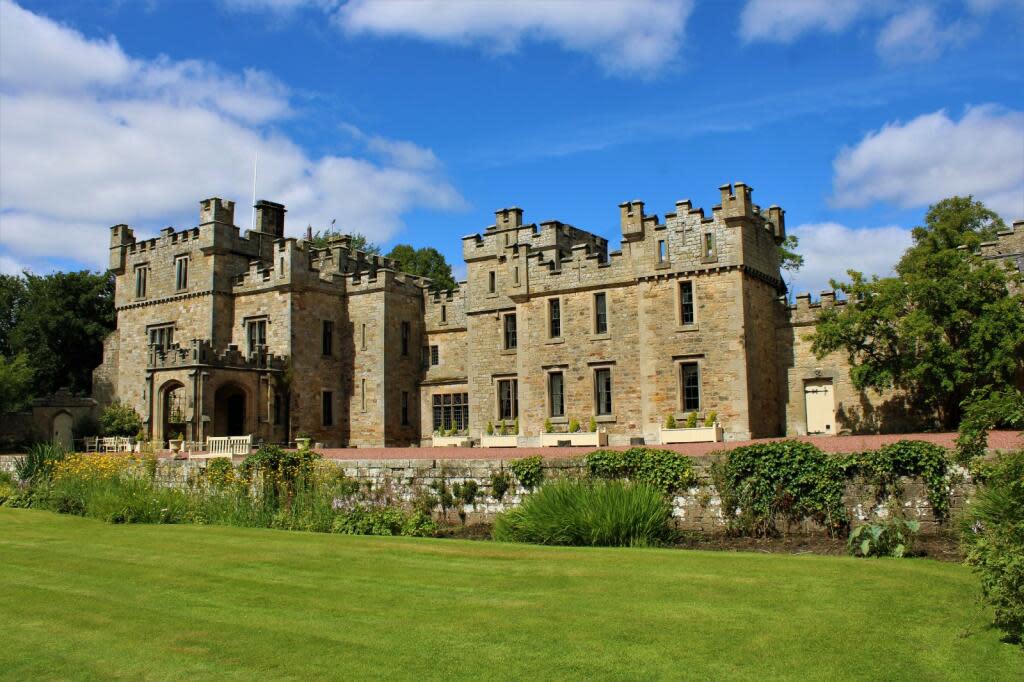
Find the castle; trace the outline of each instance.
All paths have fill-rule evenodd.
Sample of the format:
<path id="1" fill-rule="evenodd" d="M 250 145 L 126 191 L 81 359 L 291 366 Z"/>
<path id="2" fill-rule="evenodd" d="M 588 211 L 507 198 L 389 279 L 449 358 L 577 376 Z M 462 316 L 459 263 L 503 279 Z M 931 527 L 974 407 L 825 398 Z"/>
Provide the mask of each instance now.
<path id="1" fill-rule="evenodd" d="M 137 409 L 151 437 L 202 441 L 209 436 L 246 434 L 277 443 L 305 435 L 331 447 L 429 445 L 436 431 L 456 429 L 476 439 L 495 423 L 519 424 L 519 444 L 536 444 L 543 430 L 565 431 L 570 421 L 593 422 L 613 445 L 641 437 L 654 444 L 667 417 L 716 414 L 727 440 L 896 426 L 902 413 L 897 396 L 864 395 L 852 388 L 845 356 L 813 357 L 808 338 L 821 307 L 844 304 L 827 291 L 815 305 L 805 294 L 788 306 L 776 248 L 785 237 L 784 210 L 753 204 L 751 187 L 737 183 L 720 187 L 722 201 L 708 214 L 683 200 L 661 219 L 647 213 L 641 200 L 620 204 L 621 250 L 610 251 L 607 239 L 558 221 L 524 225 L 521 208 L 503 208 L 485 231 L 462 238 L 467 277 L 455 290 L 437 291 L 425 279 L 398 271 L 389 259 L 355 250 L 346 236 L 322 248 L 284 234 L 286 207 L 269 201 L 256 202 L 254 229 L 243 232 L 234 224 L 234 203 L 217 197 L 201 201 L 198 226 L 181 231 L 166 227 L 155 239 L 138 240 L 127 224 L 111 227 L 110 268 L 116 276 L 117 329 L 105 340 L 103 364 L 95 371 L 95 395 L 102 404 L 117 399 Z M 1024 224 L 1019 223 L 987 249 L 1001 257 L 1024 254 Z"/>

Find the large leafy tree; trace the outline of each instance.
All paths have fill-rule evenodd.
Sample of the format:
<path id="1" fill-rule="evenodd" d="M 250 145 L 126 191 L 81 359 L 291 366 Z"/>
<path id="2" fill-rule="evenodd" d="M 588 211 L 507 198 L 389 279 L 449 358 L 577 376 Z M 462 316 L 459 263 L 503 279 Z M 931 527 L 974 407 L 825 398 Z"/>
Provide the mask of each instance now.
<path id="1" fill-rule="evenodd" d="M 66 386 L 73 391 L 87 393 L 91 391 L 92 370 L 102 362 L 103 339 L 114 328 L 116 319 L 113 302 L 114 283 L 111 275 L 82 272 L 60 272 L 44 276 L 27 273 L 21 278 L 24 288 L 20 305 L 12 317 L 7 342 L 13 355 L 25 357 L 32 372 L 31 397 L 40 397 Z"/>
<path id="2" fill-rule="evenodd" d="M 398 269 L 404 272 L 429 278 L 434 286 L 444 289 L 451 289 L 455 287 L 456 283 L 450 266 L 443 255 L 433 247 L 425 247 L 417 249 L 408 244 L 398 244 L 386 255 L 395 261 Z"/>
<path id="3" fill-rule="evenodd" d="M 381 255 L 381 247 L 371 241 L 362 233 L 356 232 L 347 235 L 351 237 L 351 248 L 372 255 Z M 332 229 L 320 231 L 313 234 L 311 242 L 314 247 L 320 249 L 326 248 L 332 241 L 344 235 L 345 233 Z"/>
<path id="4" fill-rule="evenodd" d="M 923 225 L 913 229 L 913 243 L 896 266 L 897 277 L 867 278 L 861 273 L 849 270 L 850 282 L 833 282 L 833 286 L 847 294 L 848 305 L 824 310 L 812 338 L 813 350 L 819 358 L 837 350 L 847 353 L 851 367 L 850 377 L 856 388 L 881 391 L 894 388 L 905 391 L 922 411 L 936 414 L 943 427 L 955 428 L 960 420 L 964 401 L 976 390 L 982 393 L 1011 386 L 1024 367 L 1024 303 L 1020 294 L 1011 293 L 1010 280 L 1020 281 L 1020 275 L 993 261 L 984 261 L 974 253 L 978 245 L 1005 227 L 1000 217 L 970 197 L 951 197 L 930 207 Z"/>

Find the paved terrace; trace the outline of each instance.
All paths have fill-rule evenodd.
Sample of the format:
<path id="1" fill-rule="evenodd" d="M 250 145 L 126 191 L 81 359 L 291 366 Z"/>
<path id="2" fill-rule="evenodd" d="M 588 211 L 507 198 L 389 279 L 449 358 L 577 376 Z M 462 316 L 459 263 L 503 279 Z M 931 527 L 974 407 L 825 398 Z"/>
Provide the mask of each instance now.
<path id="1" fill-rule="evenodd" d="M 594 450 L 590 447 L 522 447 L 514 448 L 406 447 L 402 448 L 332 448 L 315 450 L 325 457 L 342 460 L 506 460 L 541 455 L 548 459 L 580 457 Z M 878 435 L 795 437 L 796 440 L 812 443 L 824 451 L 837 453 L 869 450 L 904 439 L 922 440 L 952 448 L 957 434 L 952 432 Z M 784 440 L 783 438 L 757 440 L 663 445 L 652 444 L 644 447 L 664 449 L 691 456 L 701 456 L 745 445 Z M 1024 434 L 1017 431 L 994 431 L 989 433 L 989 448 L 993 450 L 1011 450 L 1024 448 Z M 608 446 L 609 450 L 626 450 L 630 446 Z"/>

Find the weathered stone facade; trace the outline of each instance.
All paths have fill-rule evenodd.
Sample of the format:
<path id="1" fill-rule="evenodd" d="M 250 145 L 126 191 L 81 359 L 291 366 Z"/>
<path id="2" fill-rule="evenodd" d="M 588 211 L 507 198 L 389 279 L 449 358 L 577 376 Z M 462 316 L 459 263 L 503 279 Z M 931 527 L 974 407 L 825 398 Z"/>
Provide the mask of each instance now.
<path id="1" fill-rule="evenodd" d="M 615 445 L 641 437 L 654 444 L 667 417 L 715 413 L 729 440 L 808 433 L 808 390 L 818 391 L 815 430 L 833 433 L 891 428 L 904 413 L 898 396 L 864 396 L 853 389 L 844 357 L 814 358 L 807 338 L 822 306 L 841 305 L 829 291 L 814 306 L 806 294 L 787 306 L 776 246 L 785 236 L 784 211 L 775 205 L 764 210 L 752 202 L 752 188 L 740 183 L 720 187 L 722 202 L 707 215 L 684 200 L 661 221 L 638 200 L 620 204 L 621 249 L 610 252 L 607 239 L 563 223 L 524 224 L 521 208 L 502 209 L 491 227 L 462 239 L 468 278 L 452 291 L 432 291 L 427 280 L 396 271 L 388 259 L 356 252 L 347 236 L 320 250 L 307 241 L 284 237 L 285 207 L 263 200 L 256 205 L 256 229 L 242 233 L 233 223 L 234 203 L 215 198 L 202 201 L 199 226 L 179 232 L 170 227 L 151 240 L 137 240 L 128 225 L 111 227 L 111 267 L 117 278 L 118 329 L 106 341 L 104 363 L 95 373 L 95 396 L 103 403 L 117 398 L 136 408 L 156 440 L 181 433 L 188 441 L 239 433 L 281 443 L 306 434 L 327 446 L 428 445 L 438 425 L 476 439 L 505 418 L 508 431 L 518 419 L 520 445 L 535 445 L 547 421 L 558 432 L 575 419 L 585 426 L 593 419 Z M 983 255 L 1020 263 L 1022 223 L 983 248 Z"/>

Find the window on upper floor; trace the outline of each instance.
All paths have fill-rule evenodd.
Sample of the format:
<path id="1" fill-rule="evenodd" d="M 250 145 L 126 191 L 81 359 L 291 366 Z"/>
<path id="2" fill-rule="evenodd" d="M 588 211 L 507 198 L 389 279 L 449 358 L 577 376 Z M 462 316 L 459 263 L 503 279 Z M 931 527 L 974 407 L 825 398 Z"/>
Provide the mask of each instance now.
<path id="1" fill-rule="evenodd" d="M 411 324 L 407 321 L 401 321 L 401 354 L 406 357 L 409 353 L 409 347 L 411 336 Z"/>
<path id="2" fill-rule="evenodd" d="M 431 366 L 435 366 L 439 365 L 439 345 L 431 345 L 429 348 L 429 361 Z"/>
<path id="3" fill-rule="evenodd" d="M 509 350 L 517 348 L 517 330 L 516 315 L 514 314 L 506 314 L 504 317 L 504 348 Z"/>
<path id="4" fill-rule="evenodd" d="M 188 267 L 189 257 L 186 255 L 175 257 L 175 287 L 177 291 L 185 290 L 188 286 Z"/>
<path id="5" fill-rule="evenodd" d="M 679 285 L 680 315 L 680 323 L 683 325 L 691 325 L 695 324 L 695 316 L 694 289 L 692 281 L 681 281 Z"/>
<path id="6" fill-rule="evenodd" d="M 489 271 L 489 293 L 496 293 L 496 271 Z"/>
<path id="7" fill-rule="evenodd" d="M 135 298 L 145 298 L 147 294 L 147 283 L 149 271 L 149 267 L 148 264 L 135 266 Z"/>
<path id="8" fill-rule="evenodd" d="M 658 240 L 657 244 L 658 260 L 659 263 L 664 263 L 667 259 L 667 249 L 665 240 Z"/>
<path id="9" fill-rule="evenodd" d="M 259 350 L 265 349 L 267 342 L 267 318 L 259 318 L 246 321 L 248 353 L 251 354 Z"/>
<path id="10" fill-rule="evenodd" d="M 561 327 L 561 300 L 558 298 L 553 298 L 548 300 L 549 326 L 549 337 L 553 339 L 560 338 L 562 334 Z"/>
<path id="11" fill-rule="evenodd" d="M 594 371 L 595 391 L 595 413 L 600 416 L 612 414 L 613 403 L 612 398 L 612 377 L 611 368 L 599 368 Z"/>
<path id="12" fill-rule="evenodd" d="M 444 323 L 447 321 L 447 314 L 446 305 L 442 305 L 441 308 L 441 322 Z"/>
<path id="13" fill-rule="evenodd" d="M 594 294 L 594 332 L 597 334 L 606 334 L 608 331 L 607 306 L 607 298 L 606 293 L 602 292 Z"/>
<path id="14" fill-rule="evenodd" d="M 165 350 L 173 344 L 174 324 L 165 324 L 152 326 L 147 328 L 148 341 L 150 346 Z"/>
<path id="15" fill-rule="evenodd" d="M 322 323 L 322 355 L 327 356 L 331 356 L 333 353 L 334 321 L 324 320 Z"/>
<path id="16" fill-rule="evenodd" d="M 698 412 L 701 408 L 701 386 L 699 364 L 695 362 L 680 363 L 680 401 L 682 410 L 686 412 Z"/>
<path id="17" fill-rule="evenodd" d="M 367 327 L 366 323 L 362 323 L 361 328 L 361 350 L 367 350 Z"/>
<path id="18" fill-rule="evenodd" d="M 715 235 L 713 232 L 708 232 L 703 235 L 703 256 L 704 260 L 715 260 L 717 257 L 717 249 Z"/>

